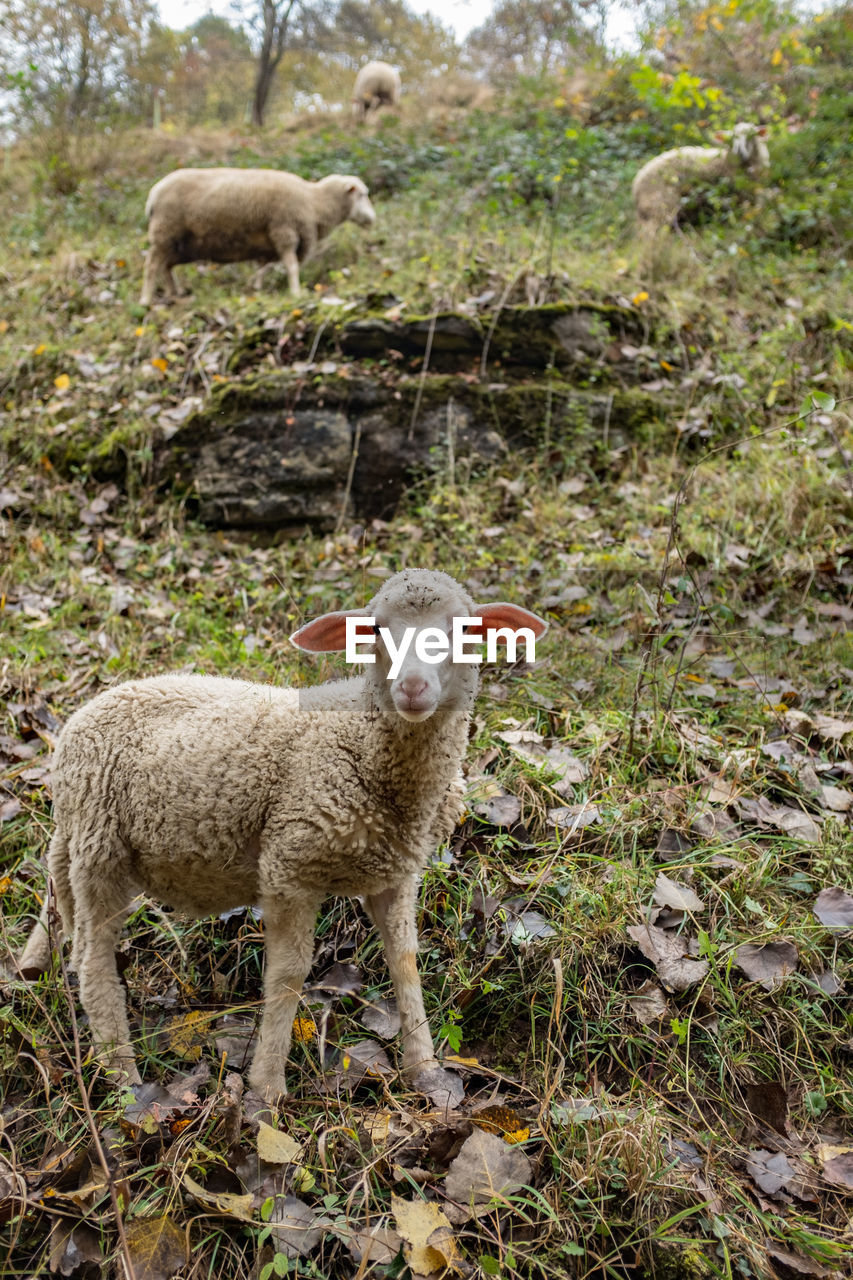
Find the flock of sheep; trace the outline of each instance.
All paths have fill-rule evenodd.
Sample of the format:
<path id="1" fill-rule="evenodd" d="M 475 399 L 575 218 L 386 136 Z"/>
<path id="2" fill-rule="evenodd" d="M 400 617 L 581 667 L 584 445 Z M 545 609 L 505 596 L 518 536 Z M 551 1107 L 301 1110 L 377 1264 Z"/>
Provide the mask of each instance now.
<path id="1" fill-rule="evenodd" d="M 178 294 L 172 268 L 178 264 L 204 260 L 221 263 L 250 260 L 281 263 L 286 269 L 290 291 L 299 291 L 299 266 L 334 228 L 346 220 L 367 227 L 376 220 L 365 183 L 352 175 L 331 175 L 315 183 L 276 169 L 184 169 L 175 170 L 151 189 L 146 205 L 149 247 L 141 299 L 142 305 L 151 305 L 159 280 L 163 280 L 168 298 Z M 680 147 L 653 158 L 638 171 L 631 187 L 639 227 L 653 235 L 675 222 L 684 199 L 697 184 L 743 172 L 757 182 L 769 171 L 769 156 L 761 128 L 743 121 L 735 126 L 725 145 L 710 147 Z M 373 60 L 359 71 L 353 90 L 353 111 L 360 121 L 383 105 L 396 105 L 402 88 L 398 71 L 387 63 Z"/>
<path id="2" fill-rule="evenodd" d="M 301 988 L 312 961 L 314 920 L 327 894 L 361 895 L 384 943 L 401 1019 L 404 1071 L 411 1079 L 436 1066 L 417 968 L 416 896 L 419 877 L 439 842 L 450 834 L 461 809 L 460 773 L 478 681 L 476 664 L 425 656 L 424 645 L 448 640 L 455 620 L 464 619 L 475 638 L 526 628 L 539 639 L 548 623 L 513 603 L 475 604 L 461 585 L 442 572 L 407 569 L 391 578 L 365 609 L 327 614 L 306 624 L 290 638 L 300 650 L 332 653 L 346 648 L 348 618 L 368 618 L 377 636 L 375 659 L 364 675 L 300 691 L 207 676 L 171 675 L 132 681 L 104 691 L 72 716 L 60 737 L 53 772 L 55 828 L 47 860 L 53 886 L 17 966 L 28 977 L 49 968 L 53 943 L 71 933 L 82 1002 L 97 1046 L 107 1064 L 129 1082 L 139 1081 L 125 999 L 113 952 L 133 897 L 141 893 L 200 917 L 242 905 L 262 905 L 266 943 L 264 1010 L 249 1080 L 272 1105 L 286 1093 L 285 1068 Z M 299 289 L 299 265 L 334 227 L 347 220 L 369 227 L 376 219 L 366 186 L 355 176 L 330 175 L 314 183 L 278 170 L 180 169 L 154 185 L 147 202 L 150 246 L 141 301 L 150 304 L 160 278 L 174 295 L 173 266 L 188 261 L 279 260 L 293 292 Z M 631 188 L 640 225 L 661 228 L 675 219 L 684 193 L 694 181 L 744 170 L 757 179 L 770 165 L 766 147 L 754 125 L 738 124 L 725 147 L 681 147 L 654 158 L 639 171 Z M 399 75 L 385 63 L 370 63 L 357 76 L 354 101 L 359 117 L 399 97 Z"/>

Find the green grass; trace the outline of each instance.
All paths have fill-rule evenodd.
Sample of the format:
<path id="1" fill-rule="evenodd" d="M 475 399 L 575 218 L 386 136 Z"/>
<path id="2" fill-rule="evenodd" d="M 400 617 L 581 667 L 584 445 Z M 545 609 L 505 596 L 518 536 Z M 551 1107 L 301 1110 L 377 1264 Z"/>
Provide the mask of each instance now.
<path id="1" fill-rule="evenodd" d="M 540 111 L 538 136 L 499 116 L 364 136 L 310 132 L 293 144 L 299 160 L 363 172 L 379 192 L 376 236 L 344 228 L 304 276 L 312 292 L 294 304 L 273 271 L 246 297 L 252 266 L 186 270 L 193 298 L 140 313 L 141 206 L 162 154 L 84 182 L 73 199 L 28 194 L 21 167 L 4 268 L 2 484 L 16 495 L 2 518 L 3 804 L 21 802 L 2 825 L 3 948 L 20 947 L 44 887 L 41 861 L 52 826 L 44 764 L 59 721 L 107 682 L 181 668 L 302 684 L 343 672 L 335 658 L 300 659 L 285 638 L 306 616 L 369 599 L 384 572 L 414 563 L 448 569 L 489 598 L 508 596 L 550 615 L 534 671 L 487 672 L 467 764 L 520 800 L 520 823 L 501 830 L 471 812 L 424 880 L 420 916 L 425 993 L 432 1030 L 478 1063 L 465 1074 L 469 1102 L 503 1101 L 523 1117 L 534 1177 L 503 1209 L 455 1229 L 473 1273 L 518 1277 L 769 1276 L 765 1241 L 843 1270 L 850 1199 L 823 1176 L 819 1147 L 850 1141 L 850 936 L 829 933 L 811 907 L 828 884 L 853 892 L 848 816 L 823 810 L 810 773 L 764 749 L 793 741 L 824 783 L 848 785 L 849 738 L 796 737 L 789 709 L 850 719 L 850 391 L 849 272 L 831 236 L 796 251 L 777 236 L 777 210 L 736 225 L 726 212 L 675 241 L 667 277 L 650 277 L 630 232 L 628 174 L 649 152 L 649 135 L 634 125 L 588 131 L 577 143 L 584 172 L 570 173 L 552 145 L 565 121 Z M 246 539 L 198 526 L 186 497 L 155 490 L 152 464 L 163 408 L 268 367 L 268 349 L 243 342 L 265 321 L 282 319 L 300 351 L 326 316 L 324 289 L 375 313 L 397 298 L 405 316 L 456 305 L 489 287 L 507 304 L 538 288 L 543 300 L 627 300 L 645 324 L 649 383 L 664 377 L 677 408 L 663 430 L 642 442 L 625 432 L 546 443 L 499 465 L 413 484 L 394 520 L 332 534 Z M 190 1237 L 192 1277 L 257 1275 L 273 1257 L 260 1206 L 273 1194 L 249 1125 L 234 1128 L 217 1036 L 225 1013 L 251 1021 L 261 996 L 262 929 L 251 916 L 190 923 L 146 905 L 131 917 L 122 947 L 145 1081 L 160 1082 L 195 1065 L 167 1024 L 195 1013 L 210 1076 L 187 1111 L 137 1122 L 89 1055 L 87 1028 L 70 1023 L 76 980 L 62 968 L 40 983 L 4 987 L 0 1068 L 4 1147 L 17 1181 L 2 1204 L 11 1228 L 1 1269 L 20 1277 L 45 1271 L 51 1224 L 85 1218 L 104 1254 L 117 1255 L 116 1216 L 93 1150 L 84 1087 L 98 1132 L 120 1161 L 114 1180 L 126 1226 L 166 1213 Z M 448 1124 L 393 1078 L 342 1091 L 314 1041 L 295 1048 L 282 1126 L 303 1144 L 302 1169 L 283 1180 L 307 1204 L 355 1227 L 390 1211 L 392 1194 L 441 1199 L 448 1151 L 464 1118 Z M 703 981 L 667 996 L 666 1016 L 650 1026 L 636 1018 L 636 994 L 656 973 L 626 929 L 648 918 L 659 872 L 694 888 L 705 907 L 681 927 L 710 966 Z M 330 1000 L 325 1042 L 330 1054 L 363 1037 L 362 999 L 391 994 L 380 945 L 356 903 L 330 901 L 318 924 L 316 977 L 336 960 L 359 967 L 363 995 Z M 589 771 L 568 793 L 500 737 L 514 721 L 571 750 Z M 783 938 L 798 947 L 799 969 L 772 991 L 748 980 L 733 962 L 737 946 Z M 810 1197 L 760 1195 L 744 1166 L 748 1151 L 778 1147 L 804 1167 Z M 805 841 L 737 815 L 741 799 L 763 799 L 821 819 L 818 840 Z M 314 1257 L 290 1266 L 300 1276 L 352 1276 L 359 1266 L 331 1233 Z M 184 1175 L 218 1193 L 256 1192 L 251 1223 L 190 1197 Z M 791 1138 L 772 1134 L 757 1097 L 774 1082 L 785 1087 Z M 512 931 L 511 902 L 544 915 L 554 935 L 527 943 Z M 600 819 L 572 836 L 557 830 L 549 809 L 594 803 Z M 390 1112 L 403 1127 L 388 1149 L 372 1143 L 366 1127 Z M 836 396 L 836 410 L 797 419 L 810 388 Z M 695 831 L 697 814 L 727 809 L 739 830 Z M 662 830 L 677 830 L 689 844 L 671 860 L 656 853 Z M 60 1169 L 43 1167 L 50 1132 L 67 1146 Z M 831 968 L 842 986 L 826 995 L 816 978 Z M 273 143 L 238 161 L 280 156 Z"/>

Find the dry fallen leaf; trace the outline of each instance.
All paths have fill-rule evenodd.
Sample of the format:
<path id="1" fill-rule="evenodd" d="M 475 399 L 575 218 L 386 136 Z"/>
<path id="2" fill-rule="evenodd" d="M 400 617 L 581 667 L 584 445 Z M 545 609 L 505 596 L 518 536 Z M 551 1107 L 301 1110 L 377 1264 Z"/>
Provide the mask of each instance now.
<path id="1" fill-rule="evenodd" d="M 817 1149 L 817 1154 L 822 1166 L 823 1177 L 829 1182 L 848 1191 L 853 1193 L 853 1145 L 841 1145 L 823 1144 Z"/>
<path id="2" fill-rule="evenodd" d="M 368 1227 L 352 1230 L 343 1225 L 336 1225 L 336 1233 L 343 1240 L 355 1261 L 359 1264 L 365 1256 L 367 1261 L 385 1266 L 391 1263 L 402 1247 L 402 1237 L 382 1219 Z"/>
<path id="3" fill-rule="evenodd" d="M 461 1079 L 456 1073 L 436 1065 L 421 1072 L 413 1080 L 413 1087 L 420 1093 L 428 1098 L 439 1111 L 454 1110 L 464 1099 L 464 1085 Z"/>
<path id="4" fill-rule="evenodd" d="M 821 802 L 824 807 L 835 812 L 846 812 L 853 808 L 853 792 L 846 789 L 823 784 L 820 788 Z"/>
<path id="5" fill-rule="evenodd" d="M 136 1218 L 126 1225 L 125 1230 L 129 1254 L 133 1265 L 135 1280 L 169 1280 L 187 1261 L 187 1233 L 166 1215 L 148 1218 Z"/>
<path id="6" fill-rule="evenodd" d="M 502 1199 L 530 1183 L 532 1175 L 532 1164 L 526 1154 L 516 1146 L 508 1146 L 500 1137 L 477 1128 L 465 1141 L 457 1156 L 450 1165 L 445 1182 L 445 1191 L 449 1198 L 475 1213 L 495 1198 Z"/>
<path id="7" fill-rule="evenodd" d="M 734 954 L 734 963 L 752 981 L 759 982 L 766 990 L 771 991 L 780 985 L 787 976 L 797 970 L 799 956 L 796 948 L 791 942 L 777 941 L 760 945 L 744 944 L 737 948 Z"/>
<path id="8" fill-rule="evenodd" d="M 632 1014 L 641 1025 L 649 1027 L 659 1023 L 668 1017 L 669 1009 L 664 992 L 653 980 L 649 979 L 634 993 L 627 998 Z"/>
<path id="9" fill-rule="evenodd" d="M 300 1160 L 303 1146 L 288 1134 L 271 1126 L 263 1121 L 259 1121 L 257 1148 L 259 1157 L 266 1162 L 274 1164 L 283 1164 L 296 1163 Z"/>
<path id="10" fill-rule="evenodd" d="M 671 879 L 661 871 L 657 877 L 655 885 L 654 900 L 660 906 L 688 912 L 699 912 L 705 910 L 705 904 L 691 888 Z"/>
<path id="11" fill-rule="evenodd" d="M 382 998 L 376 1000 L 364 1010 L 361 1016 L 361 1020 L 366 1029 L 384 1039 L 391 1039 L 400 1032 L 401 1022 L 396 1001 Z"/>
<path id="12" fill-rule="evenodd" d="M 637 944 L 641 951 L 654 965 L 664 987 L 672 991 L 683 991 L 706 977 L 710 966 L 707 961 L 687 957 L 687 940 L 681 935 L 675 936 L 647 923 L 627 927 L 627 933 Z"/>
<path id="13" fill-rule="evenodd" d="M 814 1195 L 804 1178 L 809 1172 L 799 1161 L 792 1162 L 783 1152 L 771 1152 L 765 1149 L 757 1149 L 749 1152 L 746 1161 L 747 1172 L 761 1191 L 770 1196 L 775 1196 L 780 1192 L 794 1195 L 801 1199 L 810 1200 L 814 1199 Z"/>
<path id="14" fill-rule="evenodd" d="M 70 1227 L 66 1220 L 58 1219 L 53 1222 L 50 1234 L 50 1246 L 49 1267 L 50 1273 L 68 1277 L 80 1275 L 83 1269 L 89 1266 L 101 1268 L 104 1262 L 99 1233 L 85 1223 L 79 1222 Z"/>
<path id="15" fill-rule="evenodd" d="M 853 928 L 853 898 L 839 887 L 831 886 L 821 891 L 816 900 L 813 909 L 815 915 L 827 928 L 842 930 Z"/>
<path id="16" fill-rule="evenodd" d="M 184 1186 L 201 1206 L 226 1217 L 234 1218 L 244 1221 L 253 1221 L 253 1196 L 249 1194 L 237 1194 L 229 1192 L 221 1192 L 209 1191 L 185 1172 L 181 1179 Z"/>
<path id="17" fill-rule="evenodd" d="M 316 1213 L 308 1204 L 291 1195 L 277 1196 L 269 1219 L 270 1233 L 278 1251 L 291 1258 L 308 1255 L 321 1241 L 325 1228 L 331 1225 L 329 1219 Z"/>
<path id="18" fill-rule="evenodd" d="M 450 1221 L 437 1203 L 420 1199 L 407 1200 L 392 1194 L 391 1205 L 397 1229 L 404 1242 L 404 1256 L 413 1273 L 427 1276 L 434 1272 L 450 1268 L 457 1271 L 461 1259 Z"/>

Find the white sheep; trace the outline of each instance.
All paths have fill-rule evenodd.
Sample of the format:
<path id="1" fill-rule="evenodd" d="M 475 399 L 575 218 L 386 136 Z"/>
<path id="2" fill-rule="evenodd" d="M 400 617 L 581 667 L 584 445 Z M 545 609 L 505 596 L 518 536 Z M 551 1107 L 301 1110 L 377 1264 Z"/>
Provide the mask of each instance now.
<path id="1" fill-rule="evenodd" d="M 385 61 L 371 61 L 362 67 L 357 75 L 353 91 L 353 107 L 355 118 L 363 121 L 371 110 L 377 109 L 382 105 L 396 106 L 399 100 L 401 89 L 400 75 L 396 69 Z"/>
<path id="2" fill-rule="evenodd" d="M 140 304 L 151 305 L 159 276 L 163 275 L 170 298 L 178 293 L 172 270 L 177 264 L 200 260 L 223 262 L 254 260 L 264 262 L 281 261 L 287 272 L 289 286 L 294 295 L 300 290 L 299 265 L 336 226 L 348 220 L 365 227 L 373 224 L 376 216 L 365 185 L 358 177 L 334 174 L 312 183 L 293 174 L 270 169 L 178 169 L 155 184 L 146 201 L 149 247 Z"/>
<path id="3" fill-rule="evenodd" d="M 676 220 L 683 198 L 693 187 L 727 176 L 732 176 L 741 170 L 754 180 L 759 180 L 769 172 L 770 158 L 763 136 L 765 130 L 750 123 L 740 122 L 733 127 L 728 145 L 716 147 L 686 146 L 667 151 L 646 163 L 635 175 L 632 185 L 632 194 L 638 220 L 645 229 L 654 230 L 670 225 Z"/>
<path id="4" fill-rule="evenodd" d="M 251 904 L 262 905 L 266 943 L 264 1009 L 249 1081 L 271 1102 L 286 1092 L 285 1071 L 297 1001 L 312 960 L 315 916 L 328 894 L 361 895 L 384 943 L 402 1023 L 403 1069 L 409 1078 L 436 1064 L 416 964 L 415 904 L 419 877 L 439 841 L 448 836 L 460 811 L 459 777 L 479 672 L 471 662 L 425 660 L 412 644 L 396 669 L 388 654 L 402 644 L 405 629 L 432 629 L 432 653 L 458 617 L 480 618 L 482 633 L 530 627 L 537 638 L 548 625 L 538 616 L 507 602 L 475 606 L 463 588 L 445 573 L 413 569 L 392 576 L 366 608 L 323 615 L 300 628 L 291 639 L 297 647 L 318 653 L 345 649 L 347 619 L 370 617 L 387 632 L 375 640 L 375 661 L 363 675 L 302 690 L 206 676 L 171 675 L 135 680 L 107 690 L 72 715 L 60 736 L 53 773 L 55 829 L 47 858 L 61 924 L 72 936 L 81 997 L 94 1040 L 111 1067 L 138 1083 L 124 994 L 113 955 L 133 896 L 142 893 L 196 917 Z M 47 969 L 50 959 L 48 897 L 18 965 L 27 975 Z"/>

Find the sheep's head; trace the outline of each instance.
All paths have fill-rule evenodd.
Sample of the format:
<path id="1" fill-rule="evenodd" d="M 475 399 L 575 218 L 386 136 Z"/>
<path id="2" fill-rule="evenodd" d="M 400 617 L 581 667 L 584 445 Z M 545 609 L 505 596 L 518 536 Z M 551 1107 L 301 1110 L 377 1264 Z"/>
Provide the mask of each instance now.
<path id="1" fill-rule="evenodd" d="M 738 122 L 732 129 L 730 135 L 730 149 L 733 155 L 747 168 L 765 168 L 767 163 L 767 150 L 763 138 L 766 132 L 765 128 L 749 122 Z"/>
<path id="2" fill-rule="evenodd" d="M 376 213 L 369 198 L 368 189 L 364 182 L 354 175 L 340 175 L 334 174 L 321 179 L 319 185 L 333 190 L 341 201 L 341 216 L 343 221 L 349 220 L 360 226 L 366 227 L 372 225 L 376 219 Z"/>
<path id="3" fill-rule="evenodd" d="M 477 605 L 453 577 L 437 571 L 409 569 L 391 577 L 366 608 L 323 615 L 298 630 L 290 639 L 299 648 L 320 653 L 347 649 L 347 619 L 353 619 L 349 637 L 369 663 L 366 678 L 384 712 L 414 723 L 428 719 L 439 709 L 469 708 L 477 689 L 477 642 L 489 641 L 489 633 L 528 631 L 534 640 L 542 636 L 548 624 L 537 615 L 508 602 Z M 358 627 L 358 619 L 373 618 L 374 622 Z M 463 638 L 461 619 L 473 619 L 466 627 Z"/>

